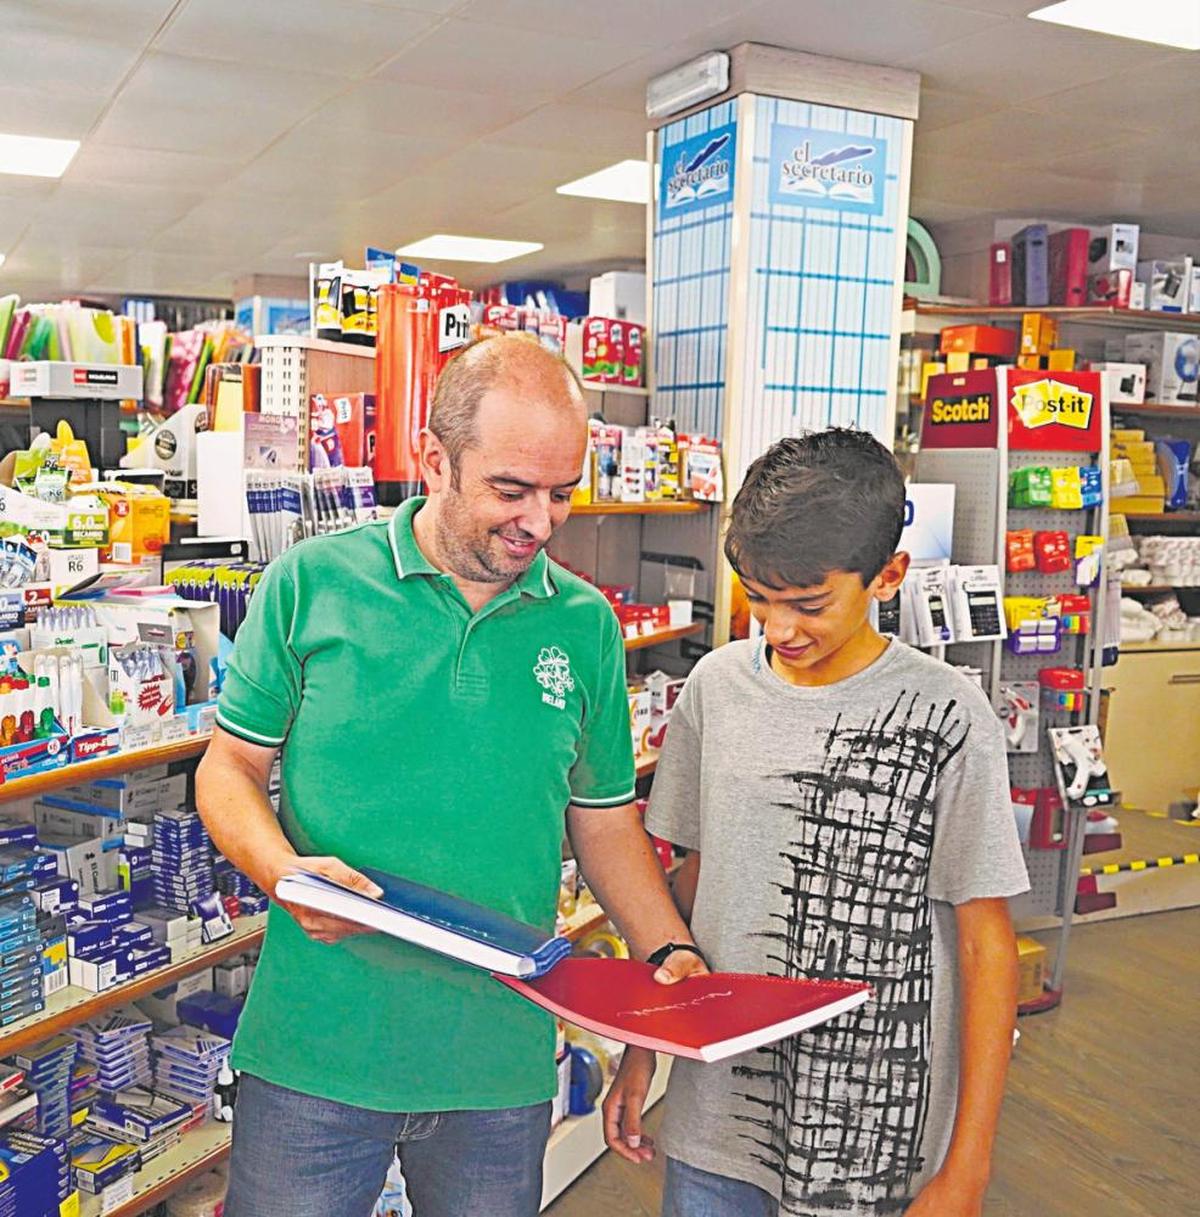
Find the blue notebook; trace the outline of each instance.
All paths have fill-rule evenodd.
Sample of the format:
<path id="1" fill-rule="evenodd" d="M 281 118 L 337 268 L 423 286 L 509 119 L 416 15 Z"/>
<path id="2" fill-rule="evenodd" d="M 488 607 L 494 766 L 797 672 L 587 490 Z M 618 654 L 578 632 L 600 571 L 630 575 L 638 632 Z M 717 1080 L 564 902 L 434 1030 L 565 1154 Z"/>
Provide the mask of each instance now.
<path id="1" fill-rule="evenodd" d="M 562 937 L 548 937 L 540 930 L 497 911 L 381 871 L 363 867 L 361 872 L 384 890 L 377 900 L 315 873 L 300 871 L 282 878 L 276 886 L 275 898 L 346 919 L 488 971 L 520 978 L 541 977 L 570 953 L 571 943 Z"/>

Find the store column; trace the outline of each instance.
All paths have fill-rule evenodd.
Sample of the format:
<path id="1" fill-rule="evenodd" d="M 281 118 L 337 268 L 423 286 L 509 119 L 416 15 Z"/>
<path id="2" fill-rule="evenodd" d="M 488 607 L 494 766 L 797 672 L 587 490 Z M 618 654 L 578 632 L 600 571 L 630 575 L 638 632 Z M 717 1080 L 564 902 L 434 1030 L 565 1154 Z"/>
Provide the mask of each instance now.
<path id="1" fill-rule="evenodd" d="M 891 445 L 894 428 L 896 369 L 904 273 L 913 123 L 917 113 L 919 77 L 914 73 L 746 43 L 730 51 L 730 89 L 701 107 L 662 119 L 651 137 L 658 184 L 649 231 L 655 416 L 675 419 L 680 430 L 722 437 L 729 501 L 751 460 L 782 436 L 833 425 L 860 426 Z M 715 642 L 727 638 L 728 579 L 717 579 Z"/>

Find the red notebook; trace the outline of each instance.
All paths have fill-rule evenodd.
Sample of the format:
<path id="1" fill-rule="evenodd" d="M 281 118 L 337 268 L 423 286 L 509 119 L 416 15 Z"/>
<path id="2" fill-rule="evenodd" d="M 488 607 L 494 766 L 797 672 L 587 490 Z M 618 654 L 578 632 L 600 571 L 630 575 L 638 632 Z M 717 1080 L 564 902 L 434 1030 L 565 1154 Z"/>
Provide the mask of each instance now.
<path id="1" fill-rule="evenodd" d="M 793 980 L 728 972 L 686 980 L 668 987 L 653 981 L 654 965 L 628 960 L 568 957 L 540 978 L 524 981 L 498 974 L 494 978 L 528 999 L 573 1024 L 624 1043 L 707 1062 L 717 1061 L 776 1041 L 832 1019 L 864 1003 L 871 993 L 868 984 L 837 981 Z"/>

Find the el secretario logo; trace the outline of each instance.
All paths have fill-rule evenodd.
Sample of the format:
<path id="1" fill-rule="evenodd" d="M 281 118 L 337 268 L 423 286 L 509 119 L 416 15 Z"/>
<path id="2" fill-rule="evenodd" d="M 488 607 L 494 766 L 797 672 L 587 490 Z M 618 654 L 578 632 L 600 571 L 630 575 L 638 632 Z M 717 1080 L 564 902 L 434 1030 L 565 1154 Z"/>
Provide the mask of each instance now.
<path id="1" fill-rule="evenodd" d="M 575 683 L 570 668 L 569 656 L 558 646 L 542 647 L 539 653 L 537 662 L 533 669 L 533 675 L 543 690 L 542 702 L 561 710 L 565 708 L 565 694 L 575 691 Z"/>
<path id="2" fill-rule="evenodd" d="M 973 396 L 936 396 L 929 405 L 931 425 L 943 425 L 982 424 L 990 422 L 992 417 L 992 395 L 981 393 Z"/>
<path id="3" fill-rule="evenodd" d="M 731 201 L 733 196 L 734 158 L 736 143 L 736 126 L 729 124 L 664 148 L 660 210 L 663 217 L 679 215 L 689 211 Z"/>
<path id="4" fill-rule="evenodd" d="M 770 201 L 774 204 L 883 215 L 886 182 L 887 140 L 857 134 L 775 124 L 771 132 L 770 173 Z"/>
<path id="5" fill-rule="evenodd" d="M 1011 403 L 1018 419 L 1026 429 L 1033 430 L 1054 425 L 1085 431 L 1090 428 L 1094 399 L 1093 395 L 1075 387 L 1050 379 L 1014 387 Z"/>

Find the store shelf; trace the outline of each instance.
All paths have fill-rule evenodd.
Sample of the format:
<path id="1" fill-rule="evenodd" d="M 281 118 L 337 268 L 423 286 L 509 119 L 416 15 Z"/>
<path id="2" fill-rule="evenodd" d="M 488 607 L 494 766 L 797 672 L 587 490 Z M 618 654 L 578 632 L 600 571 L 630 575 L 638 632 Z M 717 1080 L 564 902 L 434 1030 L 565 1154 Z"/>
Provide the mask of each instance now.
<path id="1" fill-rule="evenodd" d="M 1194 404 L 1190 405 L 1168 404 L 1147 402 L 1140 404 L 1113 403 L 1110 408 L 1112 414 L 1128 414 L 1138 416 L 1159 416 L 1170 417 L 1179 420 L 1200 422 L 1200 408 Z"/>
<path id="2" fill-rule="evenodd" d="M 214 1167 L 229 1156 L 231 1141 L 231 1125 L 212 1122 L 183 1135 L 178 1145 L 164 1152 L 133 1176 L 133 1195 L 129 1200 L 104 1209 L 101 1197 L 81 1194 L 79 1217 L 135 1217 L 152 1208 L 192 1178 Z"/>
<path id="3" fill-rule="evenodd" d="M 1121 595 L 1131 597 L 1159 595 L 1181 591 L 1200 590 L 1195 588 L 1186 586 L 1180 587 L 1173 585 L 1150 585 L 1146 586 L 1122 586 Z"/>
<path id="4" fill-rule="evenodd" d="M 1166 642 L 1152 642 L 1128 643 L 1122 643 L 1119 648 L 1121 655 L 1127 654 L 1171 652 L 1200 650 L 1200 641 Z"/>
<path id="5" fill-rule="evenodd" d="M 992 307 L 981 304 L 952 305 L 918 304 L 904 311 L 919 317 L 944 318 L 948 320 L 978 317 L 1018 320 L 1026 313 L 1036 312 L 1070 324 L 1088 324 L 1110 328 L 1172 330 L 1190 333 L 1200 333 L 1200 315 L 1144 310 L 1120 309 L 1107 306 L 1076 308 L 1061 306 L 1026 306 Z"/>
<path id="6" fill-rule="evenodd" d="M 626 652 L 659 645 L 701 633 L 705 627 L 703 623 L 694 623 L 687 626 L 673 628 L 634 638 L 625 638 L 624 643 Z"/>
<path id="7" fill-rule="evenodd" d="M 660 755 L 658 750 L 651 750 L 636 759 L 636 777 L 641 778 L 653 774 L 656 770 Z"/>
<path id="8" fill-rule="evenodd" d="M 111 777 L 161 764 L 193 758 L 204 752 L 211 738 L 208 733 L 164 745 L 116 753 L 25 777 L 12 778 L 0 785 L 0 804 L 47 793 L 69 785 Z"/>
<path id="9" fill-rule="evenodd" d="M 255 337 L 255 346 L 260 349 L 271 348 L 287 348 L 374 360 L 376 356 L 376 348 L 345 342 L 341 342 L 295 335 L 259 335 Z"/>
<path id="10" fill-rule="evenodd" d="M 579 942 L 589 934 L 608 923 L 608 916 L 600 905 L 593 903 L 583 907 L 566 919 L 566 924 L 561 935 L 572 942 Z"/>
<path id="11" fill-rule="evenodd" d="M 1119 510 L 1120 499 L 1114 499 L 1110 508 L 1110 514 L 1122 514 L 1129 524 L 1151 524 L 1157 527 L 1194 526 L 1200 524 L 1200 512 L 1191 512 L 1181 511 L 1157 513 L 1126 513 Z"/>
<path id="12" fill-rule="evenodd" d="M 571 511 L 571 517 L 580 516 L 638 515 L 642 516 L 697 514 L 712 506 L 711 502 L 692 500 L 669 500 L 645 503 L 629 502 L 593 503 L 574 506 Z"/>
<path id="13" fill-rule="evenodd" d="M 40 1042 L 107 1010 L 127 1004 L 227 958 L 258 947 L 265 932 L 266 914 L 236 919 L 233 934 L 217 942 L 203 946 L 179 961 L 99 993 L 70 986 L 51 997 L 43 1011 L 0 1030 L 0 1058 L 29 1045 Z"/>
<path id="14" fill-rule="evenodd" d="M 580 380 L 580 384 L 587 391 L 597 393 L 609 393 L 647 398 L 650 394 L 649 389 L 643 386 L 628 386 L 621 384 L 603 384 Z"/>
<path id="15" fill-rule="evenodd" d="M 544 1164 L 542 1208 L 546 1207 L 556 1198 L 605 1152 L 602 1111 L 599 1103 L 589 1115 L 568 1118 L 552 1132 L 548 1143 Z M 644 1109 L 649 1111 L 665 1094 L 671 1070 L 671 1058 L 660 1055 Z"/>

